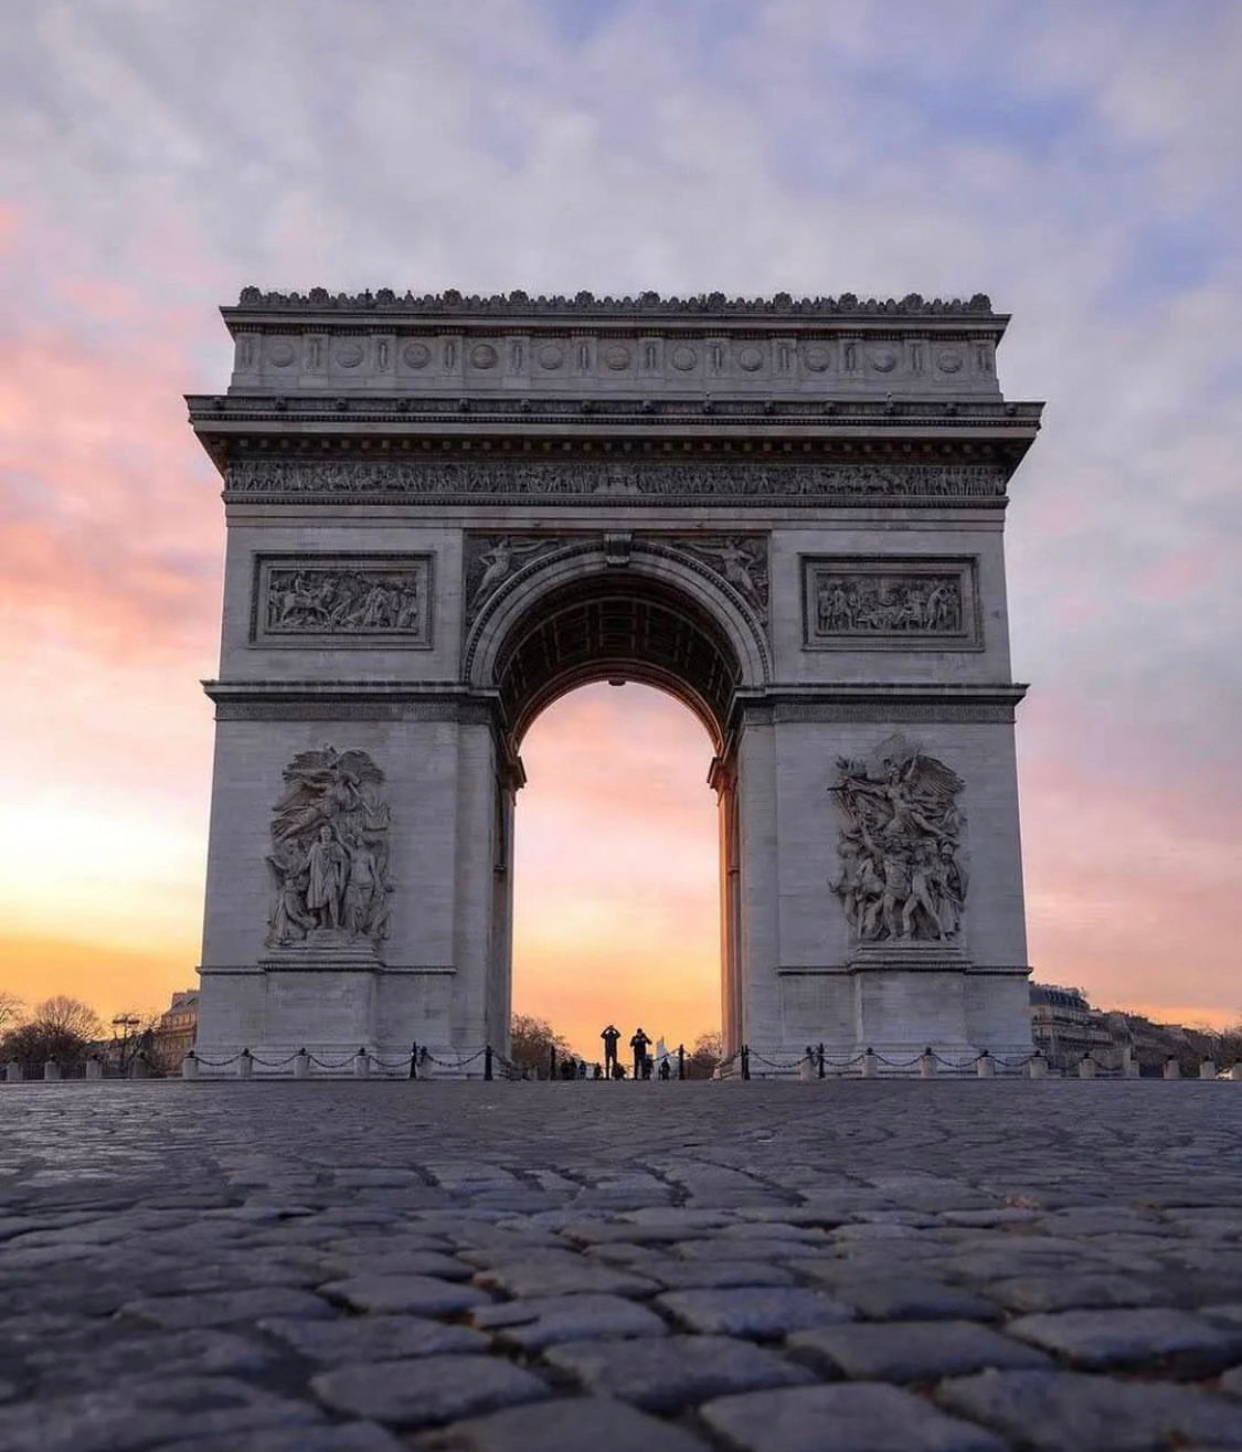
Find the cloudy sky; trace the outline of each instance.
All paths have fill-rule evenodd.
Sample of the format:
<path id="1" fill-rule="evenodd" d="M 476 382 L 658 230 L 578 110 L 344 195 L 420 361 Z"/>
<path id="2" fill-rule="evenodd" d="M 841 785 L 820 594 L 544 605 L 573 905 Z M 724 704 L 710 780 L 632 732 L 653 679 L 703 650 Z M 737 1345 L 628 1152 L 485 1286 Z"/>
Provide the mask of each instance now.
<path id="1" fill-rule="evenodd" d="M 180 393 L 221 387 L 230 362 L 216 307 L 243 286 L 556 291 L 986 293 L 1015 317 L 998 362 L 1008 396 L 1047 399 L 1046 429 L 1015 480 L 1008 530 L 1015 677 L 1034 686 L 1019 719 L 1031 958 L 1041 979 L 1084 985 L 1099 1002 L 1217 1024 L 1242 1017 L 1238 932 L 1242 874 L 1242 591 L 1239 586 L 1242 428 L 1242 6 L 1229 0 L 939 0 L 262 0 L 8 0 L 0 9 L 0 371 L 0 546 L 4 826 L 0 838 L 0 983 L 25 995 L 78 991 L 104 1011 L 155 1004 L 195 981 L 209 783 L 210 709 L 195 683 L 215 673 L 223 526 L 217 479 L 186 428 Z M 680 1038 L 717 1024 L 715 826 L 705 734 L 683 709 L 638 687 L 571 695 L 535 725 L 524 752 L 532 783 L 521 800 L 517 1004 L 563 1022 L 585 1047 L 601 1012 Z"/>

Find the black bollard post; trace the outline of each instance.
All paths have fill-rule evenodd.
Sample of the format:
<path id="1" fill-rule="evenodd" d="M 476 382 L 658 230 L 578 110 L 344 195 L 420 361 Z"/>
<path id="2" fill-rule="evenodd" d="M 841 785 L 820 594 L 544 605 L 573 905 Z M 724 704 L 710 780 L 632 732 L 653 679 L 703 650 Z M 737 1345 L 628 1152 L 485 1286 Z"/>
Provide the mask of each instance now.
<path id="1" fill-rule="evenodd" d="M 555 1046 L 549 1049 L 549 1079 L 555 1081 L 557 1074 L 557 1058 Z"/>
<path id="2" fill-rule="evenodd" d="M 493 1050 L 489 1043 L 485 1048 L 484 1055 L 484 1079 L 487 1081 L 493 1081 Z"/>
<path id="3" fill-rule="evenodd" d="M 684 1043 L 679 1045 L 678 1050 L 678 1081 L 685 1080 L 685 1049 Z"/>
<path id="4" fill-rule="evenodd" d="M 817 1059 L 818 1077 L 822 1080 L 825 1076 L 825 1045 L 821 1042 L 817 1048 Z"/>
<path id="5" fill-rule="evenodd" d="M 744 1080 L 750 1080 L 750 1051 L 748 1046 L 744 1045 L 740 1049 L 741 1069 L 741 1078 Z"/>
<path id="6" fill-rule="evenodd" d="M 411 1046 L 409 1074 L 409 1080 L 415 1080 L 418 1078 L 417 1070 L 418 1048 L 416 1040 Z"/>

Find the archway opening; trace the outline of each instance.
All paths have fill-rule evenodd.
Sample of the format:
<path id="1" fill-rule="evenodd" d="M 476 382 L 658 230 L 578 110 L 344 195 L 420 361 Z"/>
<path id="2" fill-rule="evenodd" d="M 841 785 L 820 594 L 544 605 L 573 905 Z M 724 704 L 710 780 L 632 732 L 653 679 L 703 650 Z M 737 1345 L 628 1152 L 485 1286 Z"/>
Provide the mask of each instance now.
<path id="1" fill-rule="evenodd" d="M 619 690 L 598 682 L 565 694 L 541 714 L 524 740 L 522 753 L 528 784 L 521 795 L 515 834 L 515 906 L 513 963 L 513 1012 L 547 1020 L 589 1064 L 602 1058 L 599 1031 L 610 1021 L 622 1030 L 624 1045 L 638 1026 L 673 1049 L 721 1029 L 719 832 L 715 794 L 705 784 L 714 746 L 700 723 L 665 691 L 634 682 Z"/>
<path id="2" fill-rule="evenodd" d="M 599 1032 L 614 1021 L 626 1040 L 638 1025 L 672 1049 L 710 1032 L 736 1038 L 736 798 L 729 756 L 729 719 L 744 670 L 723 620 L 680 582 L 639 569 L 595 567 L 536 595 L 508 625 L 495 653 L 492 679 L 499 691 L 512 754 L 521 754 L 529 786 L 517 806 L 514 832 L 516 907 L 513 962 L 502 965 L 516 1008 L 548 1019 L 590 1063 L 600 1056 Z"/>

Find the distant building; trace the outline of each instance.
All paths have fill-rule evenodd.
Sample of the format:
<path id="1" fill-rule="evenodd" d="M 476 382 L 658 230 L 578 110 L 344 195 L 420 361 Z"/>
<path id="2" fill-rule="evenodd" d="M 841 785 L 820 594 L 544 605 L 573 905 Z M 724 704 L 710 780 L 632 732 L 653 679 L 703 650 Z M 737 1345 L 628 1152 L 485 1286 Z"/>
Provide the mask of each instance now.
<path id="1" fill-rule="evenodd" d="M 173 992 L 169 1007 L 160 1017 L 153 1029 L 153 1056 L 159 1066 L 167 1072 L 176 1072 L 186 1054 L 194 1045 L 197 1026 L 199 995 L 197 989 Z"/>
<path id="2" fill-rule="evenodd" d="M 1066 1070 L 1074 1068 L 1088 1052 L 1104 1068 L 1120 1067 L 1122 1051 L 1104 1014 L 1092 1007 L 1081 988 L 1031 983 L 1030 998 L 1033 1042 L 1054 1069 Z"/>
<path id="3" fill-rule="evenodd" d="M 1082 988 L 1034 983 L 1030 985 L 1032 1038 L 1053 1069 L 1071 1073 L 1088 1053 L 1102 1070 L 1119 1070 L 1128 1055 L 1145 1075 L 1159 1075 L 1168 1059 L 1177 1059 L 1184 1073 L 1196 1073 L 1202 1059 L 1233 1061 L 1237 1050 L 1236 1039 L 1211 1030 L 1156 1023 L 1142 1016 L 1122 1011 L 1103 1011 L 1092 1007 Z"/>

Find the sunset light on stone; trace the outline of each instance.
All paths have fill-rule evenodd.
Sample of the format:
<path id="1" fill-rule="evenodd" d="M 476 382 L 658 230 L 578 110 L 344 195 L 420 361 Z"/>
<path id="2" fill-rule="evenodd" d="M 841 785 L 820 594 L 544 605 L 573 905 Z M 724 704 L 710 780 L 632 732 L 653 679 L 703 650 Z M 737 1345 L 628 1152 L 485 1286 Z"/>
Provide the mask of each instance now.
<path id="1" fill-rule="evenodd" d="M 1002 4 L 942 34 L 912 7 L 843 6 L 829 35 L 814 3 L 670 6 L 489 0 L 453 7 L 350 4 L 348 25 L 324 28 L 305 7 L 280 1 L 213 18 L 210 6 L 15 6 L 3 20 L 5 153 L 0 201 L 0 626 L 4 825 L 0 838 L 0 985 L 29 1002 L 67 992 L 102 1013 L 155 1009 L 198 981 L 212 763 L 212 706 L 197 684 L 218 674 L 224 524 L 219 477 L 188 427 L 182 394 L 223 392 L 233 362 L 218 310 L 244 287 L 622 293 L 989 295 L 1014 320 L 1000 355 L 1006 397 L 1047 399 L 1042 437 L 1015 477 L 1005 527 L 1013 679 L 1032 683 L 1017 728 L 1027 925 L 1034 976 L 1164 1020 L 1225 1026 L 1242 1016 L 1232 905 L 1242 875 L 1238 546 L 1241 300 L 1236 142 L 1239 11 L 1212 5 L 1194 26 L 1173 6 L 1135 27 L 1125 6 L 1102 6 L 1064 42 L 1074 8 Z M 720 1027 L 719 835 L 708 732 L 683 705 L 646 686 L 596 683 L 554 701 L 524 737 L 515 829 L 514 1008 L 547 1018 L 589 1057 L 607 1020 L 679 1043 Z M 839 123 L 884 112 L 888 128 Z"/>

